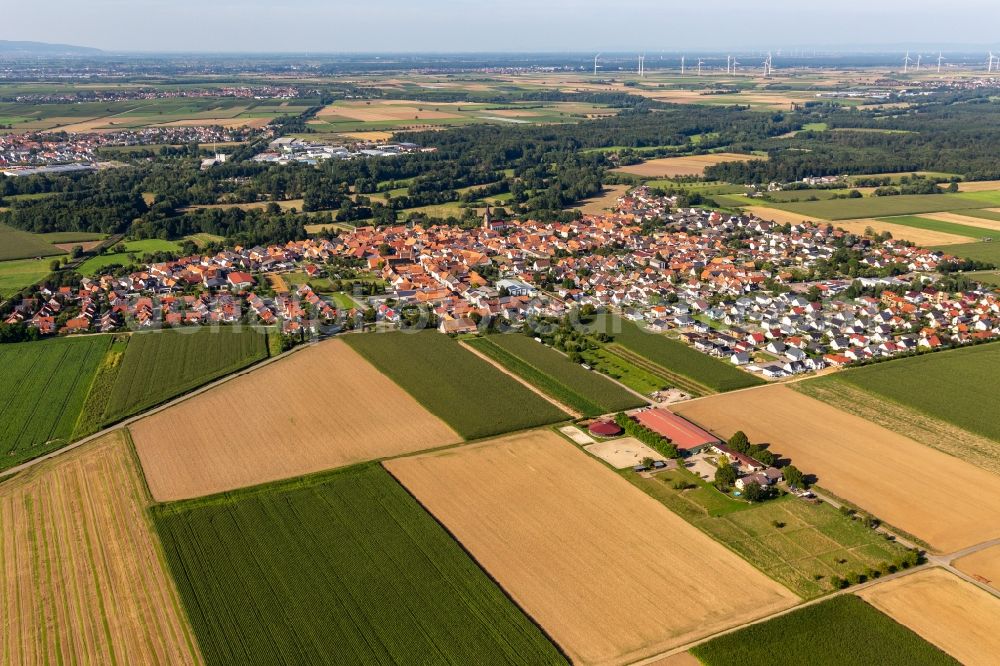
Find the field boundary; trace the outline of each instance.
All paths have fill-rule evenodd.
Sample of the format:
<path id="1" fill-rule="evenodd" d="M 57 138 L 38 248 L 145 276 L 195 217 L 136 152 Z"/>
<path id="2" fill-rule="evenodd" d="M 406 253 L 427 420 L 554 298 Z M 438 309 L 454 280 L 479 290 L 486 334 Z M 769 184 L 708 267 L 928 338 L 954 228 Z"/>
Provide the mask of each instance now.
<path id="1" fill-rule="evenodd" d="M 43 462 L 75 449 L 112 432 L 120 428 L 124 428 L 131 424 L 148 416 L 158 413 L 198 395 L 226 382 L 254 371 L 259 368 L 279 360 L 300 350 L 313 346 L 317 342 L 311 342 L 293 348 L 277 356 L 265 358 L 258 363 L 244 368 L 236 373 L 220 378 L 160 405 L 147 412 L 138 413 L 66 446 L 28 461 L 4 471 L 4 476 L 0 477 L 0 481 L 6 481 L 22 472 Z"/>
<path id="2" fill-rule="evenodd" d="M 401 487 L 431 519 L 441 527 L 444 531 L 485 575 L 488 579 L 492 581 L 503 594 L 530 622 L 534 624 L 570 665 L 572 661 L 563 647 L 510 593 L 451 530 L 384 464 L 384 460 L 369 463 L 379 465 L 397 485 Z M 460 448 L 471 445 L 476 442 L 462 442 L 449 448 Z M 402 458 L 417 456 L 427 451 L 395 457 Z M 501 439 L 509 435 L 500 435 L 489 439 Z"/>
<path id="3" fill-rule="evenodd" d="M 630 363 L 655 375 L 659 375 L 677 388 L 685 391 L 694 398 L 710 396 L 719 392 L 690 378 L 685 375 L 672 371 L 616 342 L 607 345 L 607 349 Z"/>

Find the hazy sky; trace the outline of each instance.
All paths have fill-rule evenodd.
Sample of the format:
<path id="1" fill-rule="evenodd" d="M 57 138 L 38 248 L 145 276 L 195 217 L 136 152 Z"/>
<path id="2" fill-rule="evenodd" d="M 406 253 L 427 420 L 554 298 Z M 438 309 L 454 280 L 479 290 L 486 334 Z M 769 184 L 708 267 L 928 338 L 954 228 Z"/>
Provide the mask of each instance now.
<path id="1" fill-rule="evenodd" d="M 837 0 L 828 3 L 805 0 L 731 1 L 609 0 L 0 0 L 0 39 L 59 42 L 126 51 L 289 51 L 297 52 L 400 51 L 455 51 L 726 50 L 740 48 L 786 48 L 808 46 L 902 45 L 1000 45 L 1000 0 Z"/>

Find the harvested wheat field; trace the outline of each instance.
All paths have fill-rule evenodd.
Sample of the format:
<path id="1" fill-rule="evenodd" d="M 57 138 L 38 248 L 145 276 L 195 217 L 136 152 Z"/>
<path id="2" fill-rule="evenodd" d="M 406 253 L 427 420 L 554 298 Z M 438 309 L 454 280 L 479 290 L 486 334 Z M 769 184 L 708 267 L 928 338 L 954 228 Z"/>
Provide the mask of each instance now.
<path id="1" fill-rule="evenodd" d="M 761 219 L 774 222 L 781 224 L 800 224 L 804 222 L 814 222 L 820 224 L 826 223 L 828 221 L 794 212 L 763 206 L 746 206 L 742 210 L 747 213 Z M 840 222 L 836 226 L 843 226 Z"/>
<path id="2" fill-rule="evenodd" d="M 703 175 L 705 168 L 711 166 L 725 162 L 750 160 L 754 159 L 767 160 L 766 156 L 730 153 L 713 153 L 709 154 L 648 160 L 642 163 L 613 169 L 613 171 L 654 178 L 670 178 L 678 176 Z"/>
<path id="3" fill-rule="evenodd" d="M 754 443 L 770 443 L 772 452 L 791 459 L 800 470 L 816 475 L 820 486 L 928 543 L 937 552 L 952 552 L 1000 536 L 1000 523 L 996 519 L 996 507 L 1000 505 L 1000 477 L 920 443 L 783 386 L 771 386 L 693 400 L 672 406 L 672 410 L 726 438 L 743 429 Z"/>
<path id="4" fill-rule="evenodd" d="M 951 564 L 960 571 L 970 576 L 978 581 L 995 589 L 1000 593 L 1000 544 L 959 558 Z"/>
<path id="5" fill-rule="evenodd" d="M 864 600 L 968 666 L 996 664 L 1000 649 L 1000 599 L 942 569 L 935 568 L 899 578 L 867 588 L 858 593 Z"/>
<path id="6" fill-rule="evenodd" d="M 0 664 L 80 663 L 85 664 L 201 664 L 201 658 L 180 605 L 178 594 L 164 564 L 145 509 L 148 499 L 122 431 L 117 431 L 0 484 Z"/>
<path id="7" fill-rule="evenodd" d="M 879 233 L 887 231 L 896 239 L 906 240 L 918 245 L 929 246 L 965 243 L 971 242 L 969 237 L 934 230 L 924 229 L 873 219 L 861 219 L 848 221 L 836 221 L 834 226 L 858 235 L 862 235 L 868 227 Z"/>
<path id="8" fill-rule="evenodd" d="M 195 497 L 381 458 L 456 443 L 462 438 L 340 340 L 331 340 L 295 353 L 289 357 L 257 369 L 131 425 L 134 441 L 152 494 L 159 502 Z"/>
<path id="9" fill-rule="evenodd" d="M 622 478 L 551 431 L 540 430 L 458 448 L 387 461 L 385 466 L 445 525 L 527 613 L 535 619 L 576 664 L 618 664 L 632 661 L 794 605 L 798 598 Z"/>
<path id="10" fill-rule="evenodd" d="M 617 204 L 617 200 L 626 194 L 631 187 L 628 185 L 604 185 L 604 191 L 601 195 L 585 200 L 579 205 L 574 207 L 586 215 L 603 215 L 607 214 L 608 210 L 613 209 Z"/>
<path id="11" fill-rule="evenodd" d="M 967 181 L 958 183 L 958 188 L 960 192 L 976 192 L 1000 190 L 1000 180 L 992 180 L 988 181 Z"/>
<path id="12" fill-rule="evenodd" d="M 949 213 L 927 213 L 920 215 L 920 217 L 958 224 L 976 227 L 993 230 L 1000 232 L 1000 220 L 994 220 L 955 213 Z"/>
<path id="13" fill-rule="evenodd" d="M 462 117 L 461 115 L 439 110 L 445 105 L 434 103 L 422 103 L 416 102 L 412 105 L 390 104 L 336 103 L 326 107 L 317 113 L 317 118 L 340 118 L 366 122 L 377 122 L 420 119 L 450 119 Z"/>

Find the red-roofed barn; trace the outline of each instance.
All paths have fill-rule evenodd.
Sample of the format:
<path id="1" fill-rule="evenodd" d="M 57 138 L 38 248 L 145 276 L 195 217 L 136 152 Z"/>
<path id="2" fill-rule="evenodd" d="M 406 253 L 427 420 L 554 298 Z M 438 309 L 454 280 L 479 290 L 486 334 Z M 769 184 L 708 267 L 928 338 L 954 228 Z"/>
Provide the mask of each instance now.
<path id="1" fill-rule="evenodd" d="M 633 414 L 634 418 L 641 424 L 667 438 L 684 454 L 696 453 L 707 447 L 717 444 L 720 440 L 706 431 L 683 418 L 665 409 L 651 408 Z"/>

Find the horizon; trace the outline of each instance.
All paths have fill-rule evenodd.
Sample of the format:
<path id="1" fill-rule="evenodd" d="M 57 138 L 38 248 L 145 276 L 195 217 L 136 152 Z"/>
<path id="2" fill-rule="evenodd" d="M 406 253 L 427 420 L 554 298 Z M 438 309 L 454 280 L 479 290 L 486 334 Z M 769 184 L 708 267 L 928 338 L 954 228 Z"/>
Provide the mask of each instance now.
<path id="1" fill-rule="evenodd" d="M 192 0 L 139 0 L 126 4 L 121 0 L 97 0 L 85 4 L 57 0 L 41 5 L 19 5 L 6 9 L 8 30 L 0 30 L 0 39 L 83 46 L 117 54 L 400 54 L 648 52 L 657 53 L 788 50 L 892 52 L 901 49 L 978 50 L 1000 45 L 1000 34 L 994 27 L 1000 19 L 1000 5 L 984 0 L 962 0 L 943 13 L 938 2 L 890 0 L 875 7 L 857 0 L 846 0 L 835 7 L 803 7 L 788 0 L 776 0 L 767 14 L 752 6 L 724 7 L 707 22 L 698 7 L 666 7 L 651 0 L 623 0 L 612 12 L 594 0 L 571 2 L 560 0 L 540 5 L 522 0 L 512 0 L 501 10 L 462 0 L 433 0 L 418 7 L 396 0 L 374 0 L 362 6 L 330 6 L 317 0 L 291 0 L 275 5 L 259 0 L 238 3 L 226 0 L 207 7 Z"/>

